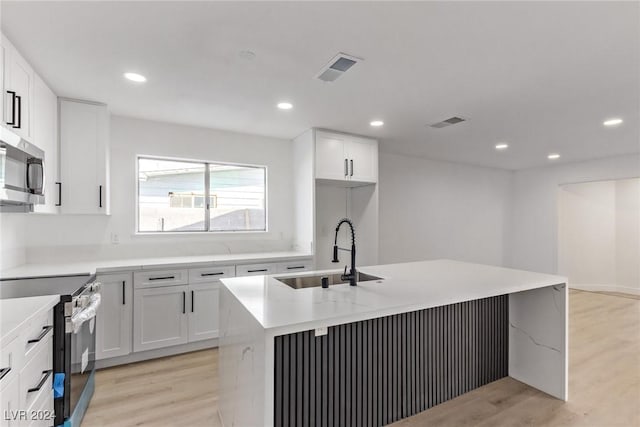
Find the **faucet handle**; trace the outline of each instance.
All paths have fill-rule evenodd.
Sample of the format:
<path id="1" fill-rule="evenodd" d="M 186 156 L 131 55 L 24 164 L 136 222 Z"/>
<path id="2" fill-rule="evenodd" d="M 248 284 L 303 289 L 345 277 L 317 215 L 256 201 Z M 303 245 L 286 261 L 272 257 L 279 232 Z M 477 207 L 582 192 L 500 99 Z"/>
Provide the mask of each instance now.
<path id="1" fill-rule="evenodd" d="M 347 274 L 347 270 L 348 266 L 346 264 L 344 268 L 343 276 L 346 276 Z"/>

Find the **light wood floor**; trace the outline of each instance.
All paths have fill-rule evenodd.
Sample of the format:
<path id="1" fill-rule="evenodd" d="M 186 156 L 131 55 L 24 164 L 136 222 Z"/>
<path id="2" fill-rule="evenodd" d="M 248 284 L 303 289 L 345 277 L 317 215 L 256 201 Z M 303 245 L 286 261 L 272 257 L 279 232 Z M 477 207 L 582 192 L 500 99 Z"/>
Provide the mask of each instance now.
<path id="1" fill-rule="evenodd" d="M 582 426 L 606 427 L 613 426 L 640 427 L 640 300 L 590 292 L 570 291 L 570 365 L 569 402 L 562 402 L 532 388 L 509 378 L 502 379 L 419 414 L 396 423 L 396 427 L 425 426 Z M 217 350 L 207 350 L 193 353 L 97 371 L 96 390 L 82 427 L 105 426 L 221 426 L 217 414 Z"/>

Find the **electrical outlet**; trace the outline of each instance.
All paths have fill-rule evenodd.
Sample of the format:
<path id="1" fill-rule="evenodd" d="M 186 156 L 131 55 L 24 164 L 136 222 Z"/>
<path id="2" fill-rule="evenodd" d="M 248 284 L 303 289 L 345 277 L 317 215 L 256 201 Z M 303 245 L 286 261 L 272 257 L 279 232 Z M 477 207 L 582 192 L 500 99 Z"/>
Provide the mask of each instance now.
<path id="1" fill-rule="evenodd" d="M 116 233 L 111 233 L 111 244 L 117 245 L 118 243 L 119 245 L 119 235 Z"/>
<path id="2" fill-rule="evenodd" d="M 328 331 L 328 328 L 326 327 L 315 328 L 315 337 L 317 337 L 327 335 Z"/>

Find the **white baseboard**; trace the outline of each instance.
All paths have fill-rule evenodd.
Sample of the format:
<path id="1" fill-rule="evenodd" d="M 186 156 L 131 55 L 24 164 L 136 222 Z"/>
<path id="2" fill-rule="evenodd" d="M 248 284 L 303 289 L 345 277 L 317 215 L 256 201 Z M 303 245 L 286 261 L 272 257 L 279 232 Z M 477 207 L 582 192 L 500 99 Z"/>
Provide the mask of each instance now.
<path id="1" fill-rule="evenodd" d="M 96 369 L 100 369 L 147 360 L 175 355 L 195 351 L 217 347 L 218 345 L 218 338 L 190 343 L 182 345 L 174 346 L 152 350 L 134 353 L 124 356 L 98 360 L 95 363 Z"/>
<path id="2" fill-rule="evenodd" d="M 587 291 L 604 292 L 616 292 L 623 293 L 640 296 L 640 289 L 636 288 L 626 287 L 613 285 L 603 284 L 580 284 L 570 283 L 570 288 Z"/>

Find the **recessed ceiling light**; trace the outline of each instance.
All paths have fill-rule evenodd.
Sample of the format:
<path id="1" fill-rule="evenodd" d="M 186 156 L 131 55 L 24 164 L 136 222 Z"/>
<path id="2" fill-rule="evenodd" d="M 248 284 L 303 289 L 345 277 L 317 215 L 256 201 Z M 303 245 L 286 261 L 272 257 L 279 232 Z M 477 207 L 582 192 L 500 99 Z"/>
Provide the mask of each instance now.
<path id="1" fill-rule="evenodd" d="M 370 125 L 374 127 L 379 127 L 384 125 L 384 122 L 380 120 L 375 120 L 370 122 Z"/>
<path id="2" fill-rule="evenodd" d="M 503 150 L 507 148 L 508 148 L 508 144 L 504 143 L 500 143 L 495 145 L 495 149 L 499 150 Z"/>
<path id="3" fill-rule="evenodd" d="M 287 102 L 281 102 L 277 104 L 277 106 L 278 108 L 284 110 L 288 110 L 293 108 L 293 106 L 291 103 Z"/>
<path id="4" fill-rule="evenodd" d="M 124 77 L 129 80 L 134 82 L 143 83 L 141 82 L 146 82 L 146 77 L 140 74 L 131 72 L 126 72 L 128 73 L 124 73 Z"/>
<path id="5" fill-rule="evenodd" d="M 552 154 L 547 155 L 548 159 L 553 160 L 560 158 L 560 155 L 556 153 L 552 153 Z"/>
<path id="6" fill-rule="evenodd" d="M 243 50 L 238 53 L 239 57 L 246 60 L 251 60 L 255 59 L 256 55 L 253 51 L 249 50 Z"/>
<path id="7" fill-rule="evenodd" d="M 622 119 L 618 118 L 611 118 L 613 119 L 609 119 L 603 122 L 603 125 L 608 126 L 615 126 L 620 124 L 624 121 Z"/>

